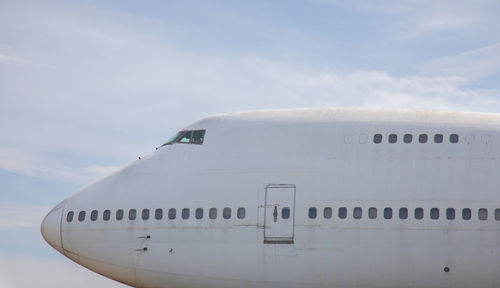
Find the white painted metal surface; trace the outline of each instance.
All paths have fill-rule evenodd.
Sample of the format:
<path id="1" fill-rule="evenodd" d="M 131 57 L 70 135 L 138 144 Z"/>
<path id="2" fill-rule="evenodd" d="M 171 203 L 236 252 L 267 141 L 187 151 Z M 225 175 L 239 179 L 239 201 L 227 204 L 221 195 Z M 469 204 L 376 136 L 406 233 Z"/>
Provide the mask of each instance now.
<path id="1" fill-rule="evenodd" d="M 500 115 L 481 113 L 345 109 L 298 109 L 232 113 L 202 119 L 183 130 L 205 129 L 203 145 L 177 144 L 163 146 L 152 154 L 93 184 L 65 200 L 45 219 L 42 229 L 45 239 L 67 257 L 102 275 L 136 287 L 500 287 L 500 223 L 496 216 L 500 203 Z M 280 209 L 274 223 L 274 205 L 290 205 L 293 224 L 282 220 Z M 272 185 L 279 183 L 294 184 L 294 202 L 290 192 L 280 194 Z M 310 207 L 317 207 L 317 217 L 310 220 L 308 213 Z M 227 206 L 232 212 L 230 219 L 223 219 L 222 212 Z M 181 219 L 183 208 L 190 208 L 190 219 Z M 138 218 L 129 221 L 128 212 L 136 208 Z M 245 218 L 239 219 L 236 214 L 239 207 L 245 208 Z M 324 207 L 332 207 L 332 218 L 324 217 Z M 367 214 L 370 208 L 377 208 L 377 216 L 374 220 Z M 405 220 L 398 216 L 401 208 L 407 208 L 408 216 Z M 157 208 L 163 209 L 162 220 L 155 219 L 154 215 Z M 217 219 L 209 219 L 210 208 L 217 208 Z M 431 219 L 432 208 L 439 208 L 439 219 Z M 200 220 L 195 217 L 196 208 L 203 208 L 204 214 Z M 176 219 L 168 219 L 170 208 L 176 208 Z M 148 221 L 141 218 L 143 209 L 150 209 Z M 462 218 L 463 209 L 470 209 L 471 219 Z M 434 143 L 434 135 L 444 135 L 442 143 Z M 447 219 L 449 208 L 454 208 L 455 219 Z M 78 221 L 79 211 L 86 211 L 85 221 Z M 420 134 L 428 135 L 427 143 L 419 143 Z M 392 218 L 385 219 L 386 208 L 392 208 Z M 382 134 L 382 143 L 374 143 L 375 134 Z M 458 134 L 459 142 L 451 143 L 451 134 Z M 356 207 L 362 208 L 361 218 L 355 218 Z M 396 143 L 388 142 L 391 133 L 397 135 Z M 110 220 L 102 219 L 105 210 L 110 210 Z M 418 219 L 416 210 L 423 208 L 423 219 Z M 411 143 L 405 143 L 405 134 L 413 135 Z M 122 209 L 123 220 L 116 220 L 116 213 Z M 90 218 L 94 209 L 99 215 L 94 222 Z M 75 217 L 70 223 L 66 219 L 71 210 Z M 480 214 L 485 211 L 488 218 L 481 220 Z M 341 208 L 348 212 L 343 220 Z"/>

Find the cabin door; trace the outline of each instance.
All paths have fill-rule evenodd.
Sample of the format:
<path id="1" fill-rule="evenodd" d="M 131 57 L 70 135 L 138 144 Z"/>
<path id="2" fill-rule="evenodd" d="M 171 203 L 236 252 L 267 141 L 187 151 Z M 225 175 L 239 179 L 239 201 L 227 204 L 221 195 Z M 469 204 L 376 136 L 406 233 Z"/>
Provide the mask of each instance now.
<path id="1" fill-rule="evenodd" d="M 264 222 L 264 243 L 270 243 L 277 244 L 281 243 L 285 244 L 289 244 L 293 243 L 294 237 L 294 221 L 295 199 L 295 185 L 285 184 L 273 184 L 266 187 Z"/>

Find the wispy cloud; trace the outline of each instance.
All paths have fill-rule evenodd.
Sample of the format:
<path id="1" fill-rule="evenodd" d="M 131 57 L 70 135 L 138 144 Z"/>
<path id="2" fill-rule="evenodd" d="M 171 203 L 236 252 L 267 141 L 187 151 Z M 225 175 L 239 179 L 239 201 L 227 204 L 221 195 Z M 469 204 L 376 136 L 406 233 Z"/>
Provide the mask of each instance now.
<path id="1" fill-rule="evenodd" d="M 83 185 L 96 180 L 120 168 L 116 166 L 101 166 L 97 165 L 83 166 L 73 166 L 59 162 L 57 159 L 50 159 L 36 152 L 17 148 L 10 148 L 0 147 L 0 168 L 9 171 L 25 175 L 41 178 L 73 183 Z"/>
<path id="2" fill-rule="evenodd" d="M 32 229 L 39 229 L 42 220 L 45 214 L 47 214 L 50 209 L 50 207 L 35 205 L 31 205 L 18 203 L 6 202 L 0 202 L 0 230 Z"/>
<path id="3" fill-rule="evenodd" d="M 297 62 L 235 52 L 228 55 L 211 54 L 201 48 L 181 49 L 175 45 L 169 21 L 100 7 L 95 2 L 61 3 L 57 5 L 32 4 L 27 7 L 9 1 L 0 12 L 0 34 L 22 61 L 3 62 L 0 66 L 0 168 L 28 175 L 77 183 L 87 183 L 151 151 L 183 126 L 208 114 L 232 111 L 267 108 L 345 106 L 419 108 L 500 111 L 498 89 L 479 89 L 472 84 L 478 75 L 488 75 L 498 70 L 498 45 L 435 60 L 422 65 L 420 75 L 405 75 L 379 69 L 372 70 L 355 67 L 348 69 Z M 334 2 L 339 5 L 374 11 L 380 15 L 413 19 L 401 25 L 406 28 L 421 25 L 431 29 L 450 29 L 478 19 L 490 2 L 483 3 L 469 15 L 463 8 L 447 8 L 453 3 L 433 4 L 429 1 L 391 2 L 395 5 L 354 1 L 353 3 Z M 13 33 L 10 28 L 14 22 L 21 33 Z M 363 47 L 367 43 L 349 43 Z M 314 48 L 303 53 L 315 53 Z M 460 69 L 462 65 L 473 69 Z M 190 35 L 202 38 L 200 34 Z"/>
<path id="4" fill-rule="evenodd" d="M 490 45 L 455 55 L 440 58 L 424 63 L 419 67 L 421 71 L 428 74 L 441 75 L 456 75 L 471 80 L 477 80 L 493 74 L 500 73 L 500 43 L 495 43 Z"/>
<path id="5" fill-rule="evenodd" d="M 98 288 L 122 288 L 129 287 L 99 275 L 86 269 L 71 261 L 60 256 L 59 259 L 48 259 L 44 258 L 38 259 L 23 257 L 5 257 L 0 257 L 0 287 L 11 288 L 38 287 L 64 287 L 85 288 L 89 287 Z"/>

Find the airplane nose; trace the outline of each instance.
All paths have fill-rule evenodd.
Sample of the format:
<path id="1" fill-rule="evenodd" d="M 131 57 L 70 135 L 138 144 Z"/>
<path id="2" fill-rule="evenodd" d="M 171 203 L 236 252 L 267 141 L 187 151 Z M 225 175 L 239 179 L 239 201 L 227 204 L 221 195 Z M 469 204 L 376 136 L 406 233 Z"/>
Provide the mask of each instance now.
<path id="1" fill-rule="evenodd" d="M 61 230 L 61 220 L 63 209 L 63 205 L 58 205 L 47 214 L 43 220 L 41 226 L 41 231 L 42 235 L 48 244 L 50 244 L 53 248 L 62 253 L 63 247 L 62 249 Z"/>

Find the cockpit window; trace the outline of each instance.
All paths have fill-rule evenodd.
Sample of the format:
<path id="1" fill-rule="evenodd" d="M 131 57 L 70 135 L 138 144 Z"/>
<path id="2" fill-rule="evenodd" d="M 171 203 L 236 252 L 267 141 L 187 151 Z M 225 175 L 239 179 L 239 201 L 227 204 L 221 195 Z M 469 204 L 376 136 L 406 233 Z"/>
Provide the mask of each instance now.
<path id="1" fill-rule="evenodd" d="M 191 142 L 194 144 L 202 144 L 204 139 L 205 130 L 195 130 L 194 132 L 193 130 L 193 135 L 191 139 Z"/>
<path id="2" fill-rule="evenodd" d="M 192 133 L 192 131 L 185 131 L 183 135 L 177 140 L 177 142 L 182 143 L 189 143 L 191 139 Z"/>
<path id="3" fill-rule="evenodd" d="M 205 130 L 192 130 L 188 131 L 181 131 L 179 132 L 166 143 L 161 146 L 163 146 L 172 144 L 176 143 L 193 144 L 203 144 L 205 132 Z"/>

